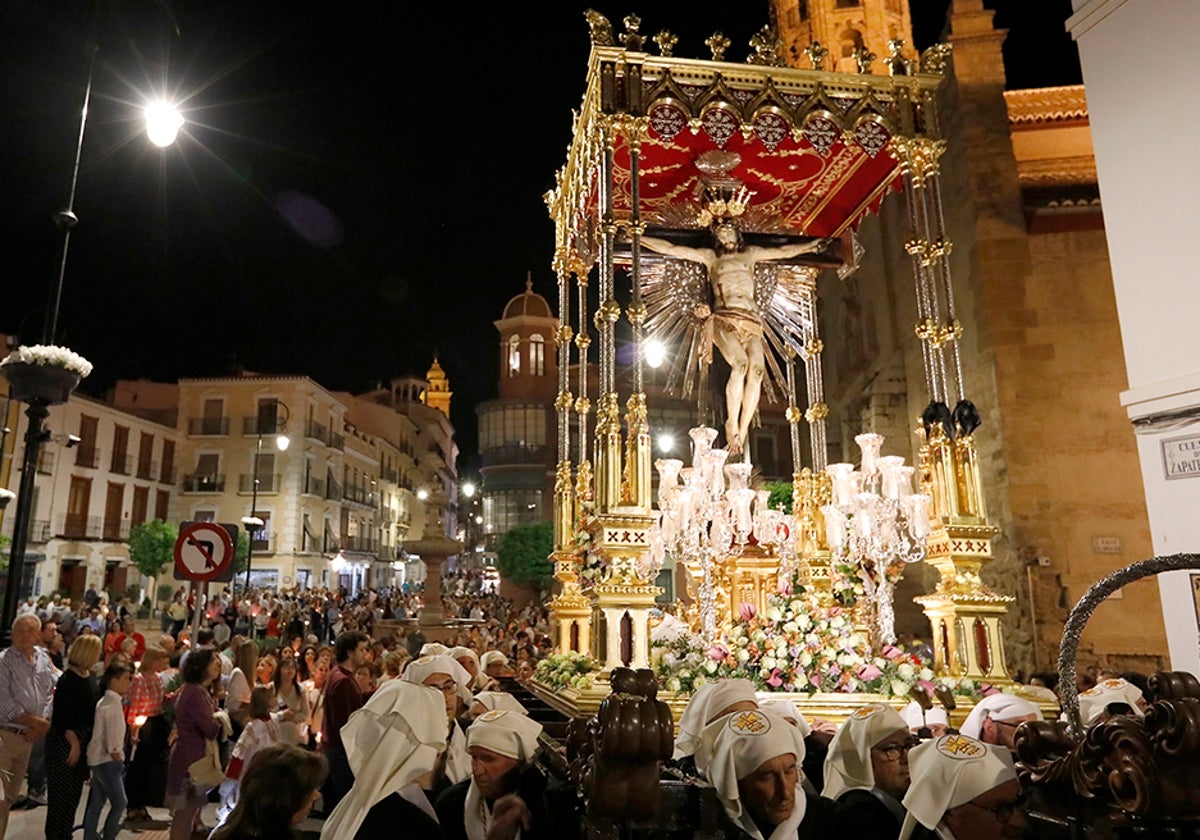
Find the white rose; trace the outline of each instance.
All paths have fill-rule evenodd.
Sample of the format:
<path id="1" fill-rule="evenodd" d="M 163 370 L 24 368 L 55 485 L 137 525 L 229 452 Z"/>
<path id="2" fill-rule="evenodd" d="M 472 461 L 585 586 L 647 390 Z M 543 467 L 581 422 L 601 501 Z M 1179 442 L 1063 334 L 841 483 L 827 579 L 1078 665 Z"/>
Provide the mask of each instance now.
<path id="1" fill-rule="evenodd" d="M 743 648 L 737 651 L 736 659 L 740 662 L 745 662 L 749 660 L 750 656 L 747 650 Z"/>
<path id="2" fill-rule="evenodd" d="M 775 622 L 782 620 L 782 612 L 776 607 L 772 607 L 767 610 L 766 616 L 770 621 Z"/>
<path id="3" fill-rule="evenodd" d="M 812 620 L 810 616 L 803 614 L 799 614 L 797 620 L 798 627 L 802 630 L 808 630 L 812 625 Z"/>
<path id="4" fill-rule="evenodd" d="M 974 683 L 970 678 L 964 677 L 959 681 L 959 687 L 965 690 L 970 691 L 974 689 Z"/>
<path id="5" fill-rule="evenodd" d="M 702 675 L 698 675 L 693 682 L 693 687 L 697 689 L 701 687 L 707 683 L 706 678 Z"/>
<path id="6" fill-rule="evenodd" d="M 775 658 L 770 656 L 766 656 L 761 659 L 760 664 L 763 671 L 768 675 L 777 666 L 777 662 Z"/>
<path id="7" fill-rule="evenodd" d="M 903 682 L 899 680 L 896 680 L 891 683 L 891 692 L 892 696 L 901 697 L 905 696 L 908 691 L 908 686 Z"/>
<path id="8" fill-rule="evenodd" d="M 783 625 L 783 632 L 790 634 L 794 634 L 799 631 L 799 627 L 795 621 L 789 621 Z"/>
<path id="9" fill-rule="evenodd" d="M 799 661 L 802 667 L 807 668 L 812 665 L 813 657 L 809 651 L 803 651 L 799 657 Z"/>
<path id="10" fill-rule="evenodd" d="M 930 668 L 926 667 L 921 669 L 920 674 L 920 679 L 925 681 L 932 682 L 935 676 L 933 671 Z"/>
<path id="11" fill-rule="evenodd" d="M 916 673 L 915 667 L 908 663 L 901 663 L 897 670 L 900 677 L 906 680 L 912 680 Z"/>
<path id="12" fill-rule="evenodd" d="M 677 662 L 677 658 L 674 654 L 670 653 L 663 653 L 661 660 L 664 665 L 668 667 L 673 666 Z"/>
<path id="13" fill-rule="evenodd" d="M 717 662 L 710 659 L 704 666 L 707 673 L 711 675 L 716 673 L 718 666 Z"/>
<path id="14" fill-rule="evenodd" d="M 681 683 L 679 679 L 675 678 L 670 678 L 667 682 L 666 686 L 668 690 L 674 692 L 678 692 L 681 688 Z"/>
<path id="15" fill-rule="evenodd" d="M 678 672 L 678 676 L 682 679 L 687 679 L 691 676 L 691 672 L 687 669 L 683 669 Z"/>
<path id="16" fill-rule="evenodd" d="M 745 636 L 738 638 L 737 643 L 740 647 L 746 647 L 749 641 Z"/>
<path id="17" fill-rule="evenodd" d="M 765 632 L 761 630 L 757 630 L 752 637 L 754 641 L 758 643 L 762 643 L 766 638 Z"/>
<path id="18" fill-rule="evenodd" d="M 841 616 L 837 616 L 830 620 L 830 626 L 834 628 L 842 628 L 845 624 L 845 619 Z"/>
<path id="19" fill-rule="evenodd" d="M 764 666 L 759 671 L 760 676 L 765 680 L 770 678 L 772 673 L 771 669 Z"/>

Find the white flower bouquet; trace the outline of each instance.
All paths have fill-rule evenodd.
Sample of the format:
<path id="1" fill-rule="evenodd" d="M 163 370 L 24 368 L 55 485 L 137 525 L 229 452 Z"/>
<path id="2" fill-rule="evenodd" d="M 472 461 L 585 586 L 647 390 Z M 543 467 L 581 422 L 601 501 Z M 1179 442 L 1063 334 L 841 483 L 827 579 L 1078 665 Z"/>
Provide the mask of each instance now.
<path id="1" fill-rule="evenodd" d="M 67 348 L 53 345 L 34 345 L 18 347 L 0 362 L 0 368 L 13 364 L 62 367 L 85 379 L 92 371 L 93 365 L 84 357 Z"/>

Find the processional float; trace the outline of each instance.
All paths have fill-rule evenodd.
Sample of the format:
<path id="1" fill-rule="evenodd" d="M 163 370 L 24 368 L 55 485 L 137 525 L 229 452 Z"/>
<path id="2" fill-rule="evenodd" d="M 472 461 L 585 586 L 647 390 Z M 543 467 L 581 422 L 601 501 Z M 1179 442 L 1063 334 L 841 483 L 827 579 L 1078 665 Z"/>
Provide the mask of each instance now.
<path id="1" fill-rule="evenodd" d="M 892 638 L 890 585 L 907 560 L 925 559 L 942 573 L 936 591 L 919 599 L 930 621 L 937 674 L 1010 685 L 1000 624 L 1011 598 L 988 591 L 979 577 L 997 530 L 988 519 L 974 437 L 979 418 L 966 396 L 938 166 L 946 147 L 936 103 L 950 48 L 939 44 L 918 57 L 903 41 L 893 40 L 883 75 L 871 72 L 872 55 L 859 51 L 857 74 L 826 71 L 826 50 L 812 43 L 803 69 L 784 65 L 776 36 L 764 28 L 744 64 L 727 59 L 728 39 L 714 33 L 707 61 L 675 57 L 673 35 L 660 32 L 652 55 L 633 15 L 619 36 L 602 16 L 588 12 L 592 43 L 586 87 L 566 159 L 546 200 L 555 225 L 558 327 L 557 462 L 554 496 L 554 570 L 561 591 L 550 603 L 558 651 L 593 656 L 605 675 L 620 666 L 648 667 L 656 575 L 668 554 L 687 568 L 696 596 L 689 628 L 710 644 L 741 615 L 763 611 L 781 573 L 800 582 L 820 606 L 833 604 L 848 577 L 864 589 L 850 613 L 879 649 Z M 916 468 L 879 454 L 879 435 L 861 435 L 862 465 L 828 464 L 816 280 L 821 269 L 848 275 L 858 263 L 857 225 L 895 191 L 903 192 L 911 228 L 905 247 L 912 263 L 918 318 L 916 325 L 929 401 L 917 431 L 920 441 Z M 660 461 L 658 505 L 652 495 L 652 452 L 645 372 L 645 345 L 652 336 L 669 342 L 682 360 L 670 383 L 684 394 L 707 394 L 714 348 L 729 368 L 722 433 L 697 422 L 692 463 Z M 791 514 L 768 510 L 766 491 L 750 487 L 745 433 L 760 396 L 785 399 L 794 471 Z M 627 369 L 618 366 L 617 330 L 628 334 L 635 354 Z M 600 698 L 557 692 L 574 711 L 593 711 Z M 589 312 L 590 283 L 596 283 L 598 307 Z"/>

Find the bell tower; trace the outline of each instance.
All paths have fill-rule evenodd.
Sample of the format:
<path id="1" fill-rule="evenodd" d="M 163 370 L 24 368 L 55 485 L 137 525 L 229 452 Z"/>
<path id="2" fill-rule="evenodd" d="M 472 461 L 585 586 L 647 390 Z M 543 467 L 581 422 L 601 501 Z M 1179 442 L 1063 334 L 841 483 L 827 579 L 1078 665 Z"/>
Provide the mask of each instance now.
<path id="1" fill-rule="evenodd" d="M 494 323 L 500 335 L 500 352 L 499 391 L 501 399 L 523 399 L 549 403 L 553 400 L 557 383 L 557 363 L 555 345 L 558 322 L 545 298 L 533 291 L 531 273 L 527 278 L 524 292 L 512 298 L 505 307 L 502 318 Z"/>
<path id="2" fill-rule="evenodd" d="M 816 42 L 826 51 L 821 69 L 843 72 L 861 72 L 859 61 L 873 56 L 869 71 L 875 74 L 895 73 L 883 61 L 893 53 L 890 42 L 901 39 L 904 43 L 901 54 L 904 59 L 916 60 L 917 55 L 913 43 L 911 15 L 908 0 L 771 0 L 772 19 L 782 42 L 782 52 L 789 65 L 802 69 L 813 69 L 813 61 L 805 51 Z"/>
<path id="3" fill-rule="evenodd" d="M 429 385 L 422 397 L 422 401 L 430 407 L 439 410 L 448 417 L 450 412 L 450 401 L 453 393 L 450 389 L 447 375 L 441 367 L 436 356 L 426 376 Z"/>

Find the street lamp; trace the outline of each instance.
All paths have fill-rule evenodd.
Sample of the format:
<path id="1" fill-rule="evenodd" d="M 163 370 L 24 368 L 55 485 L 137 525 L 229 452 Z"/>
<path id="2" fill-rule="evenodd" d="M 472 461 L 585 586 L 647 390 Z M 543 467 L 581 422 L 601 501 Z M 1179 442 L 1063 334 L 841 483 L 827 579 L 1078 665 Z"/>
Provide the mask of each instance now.
<path id="1" fill-rule="evenodd" d="M 257 496 L 259 484 L 259 464 L 262 451 L 264 434 L 276 434 L 276 446 L 279 451 L 286 451 L 290 443 L 290 438 L 283 432 L 290 417 L 290 411 L 284 403 L 275 401 L 275 411 L 270 419 L 269 429 L 263 412 L 259 412 L 255 418 L 257 435 L 256 448 L 253 460 L 252 481 L 252 498 L 250 515 L 242 518 L 241 522 L 247 531 L 249 539 L 244 584 L 244 592 L 249 595 L 250 577 L 254 537 L 266 523 L 257 514 Z M 282 421 L 279 416 L 279 409 L 283 410 Z"/>
<path id="2" fill-rule="evenodd" d="M 43 428 L 44 419 L 48 416 L 47 405 L 33 400 L 25 411 L 28 419 L 20 485 L 18 490 L 6 589 L 0 621 L 0 647 L 9 646 L 11 635 L 11 626 L 15 616 L 23 576 L 28 535 L 33 508 L 34 483 L 42 444 L 48 435 Z M 57 271 L 51 287 L 42 336 L 42 345 L 54 345 L 71 232 L 79 220 L 73 209 L 77 189 L 79 172 L 93 82 L 97 48 L 93 47 L 87 77 L 66 207 L 52 216 L 59 233 L 58 240 Z M 176 133 L 183 123 L 177 113 Z M 160 135 L 156 128 L 153 135 L 165 140 L 166 134 Z M 163 145 L 152 137 L 152 142 Z"/>

